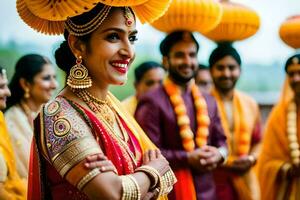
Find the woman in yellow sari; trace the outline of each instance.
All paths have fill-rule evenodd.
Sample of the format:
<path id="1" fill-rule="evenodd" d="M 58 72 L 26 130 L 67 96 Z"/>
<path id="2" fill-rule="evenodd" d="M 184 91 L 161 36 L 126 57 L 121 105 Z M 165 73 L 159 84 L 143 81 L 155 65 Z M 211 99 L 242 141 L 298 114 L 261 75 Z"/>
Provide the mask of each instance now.
<path id="1" fill-rule="evenodd" d="M 22 180 L 17 172 L 14 153 L 11 141 L 8 133 L 4 116 L 1 110 L 4 110 L 6 107 L 6 98 L 11 95 L 10 91 L 7 86 L 8 82 L 6 75 L 6 71 L 0 66 L 0 139 L 0 195 L 0 199 L 21 200 L 26 200 L 26 184 L 24 180 Z"/>
<path id="2" fill-rule="evenodd" d="M 262 195 L 261 193 L 262 200 L 300 200 L 300 152 L 299 148 L 300 134 L 300 84 L 300 54 L 296 54 L 288 59 L 285 66 L 285 70 L 287 74 L 287 78 L 280 101 L 273 109 L 267 122 L 265 133 L 264 132 L 263 145 L 261 155 L 258 160 L 258 174 Z"/>
<path id="3" fill-rule="evenodd" d="M 108 90 L 109 85 L 121 85 L 126 81 L 128 70 L 135 57 L 134 44 L 137 38 L 136 22 L 134 12 L 139 14 L 140 8 L 146 9 L 156 4 L 151 11 L 155 11 L 161 5 L 160 15 L 170 1 L 159 1 L 153 0 L 145 1 L 136 7 L 128 7 L 118 4 L 119 7 L 103 4 L 98 1 L 77 1 L 73 4 L 69 1 L 40 1 L 41 5 L 35 1 L 24 1 L 20 0 L 18 6 L 19 12 L 25 21 L 33 27 L 46 33 L 61 32 L 59 19 L 64 18 L 64 34 L 65 40 L 55 52 L 56 64 L 68 74 L 67 85 L 56 98 L 45 105 L 35 122 L 35 140 L 32 147 L 29 178 L 28 199 L 122 199 L 126 200 L 158 198 L 163 198 L 168 194 L 176 180 L 166 160 L 138 126 L 132 117 L 123 110 L 120 103 Z M 86 157 L 104 154 L 117 170 L 106 172 L 100 164 L 93 168 L 87 168 Z M 22 15 L 27 6 L 27 11 L 47 22 L 49 26 L 42 26 L 27 19 L 29 13 Z M 100 1 L 104 3 L 111 2 L 119 3 L 123 1 Z M 49 31 L 42 29 L 46 27 L 53 28 Z"/>

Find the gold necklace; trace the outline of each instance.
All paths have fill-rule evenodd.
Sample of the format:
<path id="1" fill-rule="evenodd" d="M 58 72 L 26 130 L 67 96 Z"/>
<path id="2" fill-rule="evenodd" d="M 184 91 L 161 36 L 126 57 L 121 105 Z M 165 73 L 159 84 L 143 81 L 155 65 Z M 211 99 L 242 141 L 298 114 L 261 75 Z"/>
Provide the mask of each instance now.
<path id="1" fill-rule="evenodd" d="M 114 109 L 108 99 L 102 100 L 99 99 L 95 97 L 87 91 L 85 90 L 77 90 L 76 93 L 88 106 L 98 117 L 101 117 L 102 121 L 108 124 L 109 128 L 114 131 L 115 135 L 126 142 L 127 142 L 129 137 L 122 124 L 116 115 Z M 121 133 L 117 133 L 119 132 L 115 130 L 115 127 L 116 123 Z"/>
<path id="2" fill-rule="evenodd" d="M 115 113 L 114 113 L 108 100 L 107 99 L 103 100 L 101 100 L 95 97 L 85 90 L 76 90 L 75 94 L 85 102 L 92 111 L 99 114 L 103 116 L 104 120 L 108 122 L 111 127 L 113 127 L 116 121 L 115 118 Z"/>
<path id="3" fill-rule="evenodd" d="M 115 112 L 112 111 L 113 107 L 110 102 L 109 100 L 105 100 L 105 103 L 110 106 L 112 112 L 113 112 L 113 116 L 117 122 L 123 137 L 116 133 L 114 126 L 110 124 L 109 120 L 106 119 L 99 111 L 99 107 L 97 107 L 97 103 L 101 102 L 103 105 L 104 101 L 100 100 L 90 94 L 85 90 L 80 90 L 76 89 L 78 90 L 73 91 L 78 97 L 84 101 L 93 112 L 95 112 L 96 116 L 99 117 L 106 129 L 111 135 L 125 150 L 128 154 L 132 161 L 133 161 L 136 167 L 137 163 L 137 159 L 135 155 L 133 153 L 128 146 L 128 143 L 129 137 L 126 130 L 125 129 L 120 120 L 116 114 Z M 133 144 L 134 150 L 136 155 L 138 155 L 138 153 L 137 149 L 136 149 Z M 97 102 L 95 100 L 97 99 Z"/>

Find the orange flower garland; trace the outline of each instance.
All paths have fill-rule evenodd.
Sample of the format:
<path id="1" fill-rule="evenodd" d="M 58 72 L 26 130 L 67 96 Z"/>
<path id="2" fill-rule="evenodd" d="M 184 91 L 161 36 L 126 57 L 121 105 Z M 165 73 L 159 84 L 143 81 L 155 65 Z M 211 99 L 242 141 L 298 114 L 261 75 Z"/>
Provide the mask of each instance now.
<path id="1" fill-rule="evenodd" d="M 229 124 L 227 118 L 225 109 L 224 104 L 219 94 L 216 90 L 217 89 L 213 89 L 211 93 L 215 98 L 218 106 L 219 112 L 226 137 L 227 137 L 229 151 L 230 155 L 226 163 L 230 163 L 236 159 L 236 156 L 240 157 L 241 156 L 248 155 L 249 153 L 250 148 L 251 144 L 251 133 L 249 132 L 249 128 L 244 118 L 243 108 L 239 99 L 239 94 L 235 91 L 233 99 L 233 105 L 236 110 L 233 114 L 234 114 L 234 134 L 230 133 Z M 230 141 L 232 141 L 232 137 L 234 137 L 234 144 Z"/>
<path id="2" fill-rule="evenodd" d="M 175 113 L 177 119 L 177 123 L 179 127 L 179 132 L 182 139 L 183 146 L 186 151 L 193 151 L 195 148 L 195 146 L 201 147 L 207 144 L 207 138 L 209 133 L 208 128 L 210 121 L 208 114 L 206 102 L 202 96 L 200 92 L 198 87 L 193 83 L 191 86 L 191 90 L 196 110 L 197 129 L 196 136 L 196 145 L 194 141 L 194 135 L 191 129 L 190 124 L 190 120 L 187 114 L 186 107 L 182 98 L 180 88 L 169 79 L 167 78 L 164 82 L 164 86 L 167 93 L 169 97 Z"/>

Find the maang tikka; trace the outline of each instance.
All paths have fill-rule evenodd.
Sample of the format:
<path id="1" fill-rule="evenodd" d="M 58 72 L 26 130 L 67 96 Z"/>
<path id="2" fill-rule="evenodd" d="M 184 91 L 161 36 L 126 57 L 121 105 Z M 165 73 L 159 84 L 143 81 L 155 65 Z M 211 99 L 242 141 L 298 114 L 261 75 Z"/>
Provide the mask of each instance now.
<path id="1" fill-rule="evenodd" d="M 70 71 L 69 75 L 67 79 L 67 85 L 73 89 L 81 89 L 88 88 L 92 86 L 92 80 L 90 76 L 88 76 L 88 71 L 86 67 L 82 64 L 82 56 L 78 56 L 76 60 L 76 64 L 70 69 Z"/>

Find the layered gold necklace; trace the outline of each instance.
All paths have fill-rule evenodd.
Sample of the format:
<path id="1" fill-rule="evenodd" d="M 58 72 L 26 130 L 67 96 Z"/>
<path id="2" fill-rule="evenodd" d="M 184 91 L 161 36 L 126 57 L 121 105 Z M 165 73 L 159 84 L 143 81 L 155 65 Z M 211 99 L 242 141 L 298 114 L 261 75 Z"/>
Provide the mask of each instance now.
<path id="1" fill-rule="evenodd" d="M 300 153 L 298 140 L 297 133 L 297 107 L 295 102 L 293 101 L 292 100 L 288 106 L 287 119 L 287 126 L 286 124 L 287 130 L 287 134 L 289 143 L 290 153 L 292 161 L 293 164 L 298 165 L 300 164 Z"/>
<path id="2" fill-rule="evenodd" d="M 77 94 L 79 98 L 81 98 L 96 115 L 102 119 L 104 119 L 102 121 L 112 132 L 116 134 L 116 136 L 120 138 L 126 142 L 128 141 L 129 137 L 119 118 L 117 117 L 113 107 L 108 99 L 102 100 L 99 99 L 95 97 L 87 91 L 85 90 L 77 90 L 75 94 Z M 115 126 L 117 125 L 118 126 L 120 131 L 115 131 Z"/>
<path id="3" fill-rule="evenodd" d="M 200 92 L 198 87 L 192 82 L 191 88 L 191 92 L 193 97 L 194 103 L 196 110 L 196 116 L 197 126 L 195 142 L 196 140 L 196 146 L 194 140 L 194 135 L 191 129 L 190 124 L 190 120 L 188 116 L 186 107 L 184 102 L 181 96 L 181 91 L 179 87 L 168 78 L 164 82 L 164 87 L 168 95 L 174 110 L 176 117 L 180 135 L 182 139 L 183 148 L 187 151 L 191 151 L 195 149 L 195 146 L 201 147 L 207 144 L 207 139 L 209 132 L 208 127 L 210 123 L 210 120 L 208 115 L 207 106 L 206 102 Z"/>

